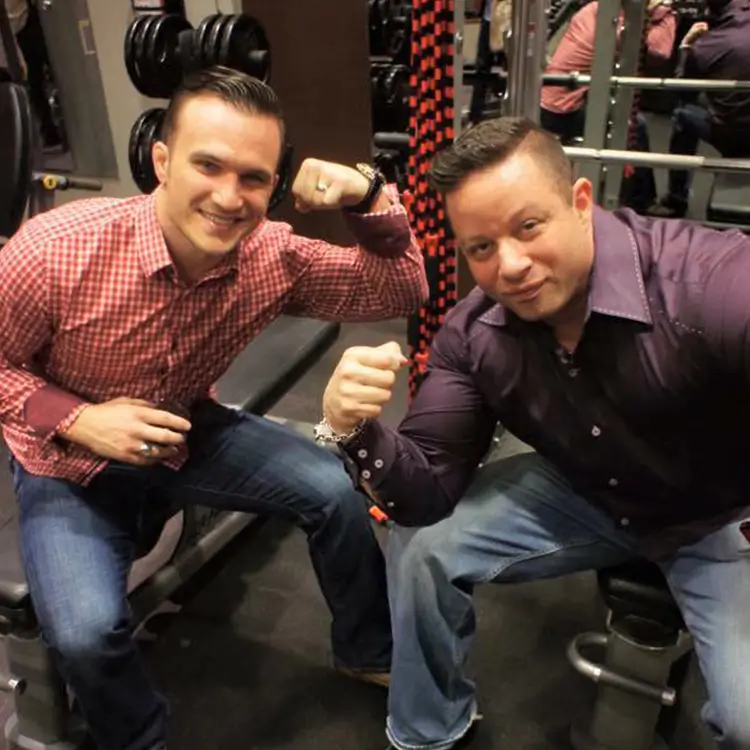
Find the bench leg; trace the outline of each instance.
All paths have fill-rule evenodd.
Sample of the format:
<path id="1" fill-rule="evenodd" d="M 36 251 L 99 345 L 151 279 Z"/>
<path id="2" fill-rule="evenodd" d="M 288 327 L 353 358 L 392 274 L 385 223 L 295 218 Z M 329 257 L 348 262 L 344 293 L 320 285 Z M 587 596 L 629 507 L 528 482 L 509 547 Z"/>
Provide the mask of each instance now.
<path id="1" fill-rule="evenodd" d="M 675 691 L 668 685 L 673 664 L 690 650 L 690 638 L 685 630 L 674 634 L 667 640 L 640 637 L 627 620 L 610 624 L 608 634 L 584 634 L 574 641 L 569 651 L 573 665 L 583 674 L 597 681 L 597 692 L 592 715 L 588 721 L 574 725 L 570 736 L 575 750 L 666 750 L 666 745 L 655 731 L 663 708 L 675 702 Z M 580 645 L 605 645 L 604 663 L 598 665 L 583 658 L 578 651 Z"/>
<path id="2" fill-rule="evenodd" d="M 83 742 L 83 731 L 79 732 L 80 738 L 71 735 L 69 702 L 66 687 L 54 666 L 49 652 L 38 634 L 34 633 L 27 636 L 10 635 L 5 639 L 10 673 L 26 682 L 24 693 L 15 696 L 15 711 L 6 723 L 5 732 L 9 750 L 76 750 Z"/>

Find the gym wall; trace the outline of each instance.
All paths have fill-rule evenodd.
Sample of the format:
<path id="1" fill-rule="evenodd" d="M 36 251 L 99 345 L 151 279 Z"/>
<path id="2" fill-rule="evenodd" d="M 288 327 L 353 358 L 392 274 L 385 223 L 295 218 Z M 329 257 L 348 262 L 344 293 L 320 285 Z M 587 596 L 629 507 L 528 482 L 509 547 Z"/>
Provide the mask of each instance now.
<path id="1" fill-rule="evenodd" d="M 295 150 L 294 173 L 303 159 L 308 156 L 349 164 L 372 160 L 372 139 L 367 10 L 365 0 L 328 0 L 316 3 L 304 0 L 292 3 L 275 0 L 243 0 L 244 11 L 258 20 L 265 29 L 271 49 L 271 83 L 282 101 L 289 135 Z M 339 211 L 299 215 L 288 198 L 276 212 L 277 217 L 291 222 L 298 232 L 344 244 L 352 241 Z"/>

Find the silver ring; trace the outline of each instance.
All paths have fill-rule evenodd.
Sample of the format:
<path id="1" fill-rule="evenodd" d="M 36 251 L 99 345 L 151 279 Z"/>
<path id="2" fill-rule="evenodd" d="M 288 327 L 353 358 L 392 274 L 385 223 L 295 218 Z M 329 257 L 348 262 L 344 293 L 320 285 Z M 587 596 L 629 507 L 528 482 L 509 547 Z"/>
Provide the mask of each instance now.
<path id="1" fill-rule="evenodd" d="M 320 191 L 325 192 L 327 191 L 329 186 L 325 183 L 321 181 L 317 184 L 316 189 L 316 190 Z"/>
<path id="2" fill-rule="evenodd" d="M 151 456 L 156 453 L 156 446 L 150 443 L 146 442 L 142 442 L 139 448 L 139 451 L 141 455 L 147 458 Z"/>

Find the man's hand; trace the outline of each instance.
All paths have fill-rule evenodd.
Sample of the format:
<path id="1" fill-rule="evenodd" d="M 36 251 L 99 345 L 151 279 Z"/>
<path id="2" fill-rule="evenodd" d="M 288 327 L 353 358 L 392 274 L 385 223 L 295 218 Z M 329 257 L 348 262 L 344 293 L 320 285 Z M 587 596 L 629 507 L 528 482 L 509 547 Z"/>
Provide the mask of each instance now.
<path id="1" fill-rule="evenodd" d="M 156 408 L 147 401 L 128 398 L 118 398 L 103 403 L 86 407 L 61 437 L 84 447 L 101 457 L 141 466 L 149 466 L 160 462 L 173 455 L 185 441 L 185 435 L 191 428 L 190 422 L 170 412 Z M 145 443 L 151 446 L 151 454 L 145 457 L 140 450 Z"/>
<path id="2" fill-rule="evenodd" d="M 295 199 L 295 208 L 303 213 L 315 210 L 329 210 L 359 204 L 367 193 L 370 184 L 367 178 L 352 167 L 309 158 L 303 162 L 292 186 L 292 193 Z"/>
<path id="3" fill-rule="evenodd" d="M 352 431 L 357 424 L 366 419 L 376 419 L 381 415 L 383 405 L 390 400 L 397 373 L 408 361 L 396 342 L 390 342 L 379 347 L 354 347 L 345 351 L 326 388 L 323 399 L 323 413 L 335 434 L 343 435 Z"/>
<path id="4" fill-rule="evenodd" d="M 683 38 L 680 44 L 680 48 L 689 48 L 697 39 L 708 31 L 708 24 L 705 22 L 696 22 L 690 28 Z"/>

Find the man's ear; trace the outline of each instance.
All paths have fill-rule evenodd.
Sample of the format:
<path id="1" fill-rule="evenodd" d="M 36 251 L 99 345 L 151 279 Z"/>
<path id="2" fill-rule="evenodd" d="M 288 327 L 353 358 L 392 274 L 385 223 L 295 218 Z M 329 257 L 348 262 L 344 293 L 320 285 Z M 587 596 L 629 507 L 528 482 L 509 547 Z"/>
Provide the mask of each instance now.
<path id="1" fill-rule="evenodd" d="M 161 141 L 157 141 L 152 148 L 152 157 L 155 174 L 160 185 L 166 183 L 168 170 L 169 158 L 169 151 L 167 145 Z"/>
<path id="2" fill-rule="evenodd" d="M 577 178 L 573 185 L 573 207 L 581 219 L 589 224 L 593 207 L 593 187 L 591 182 L 586 178 Z"/>

